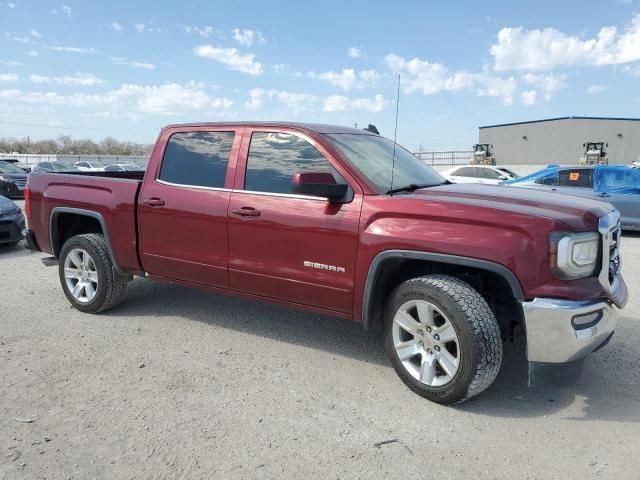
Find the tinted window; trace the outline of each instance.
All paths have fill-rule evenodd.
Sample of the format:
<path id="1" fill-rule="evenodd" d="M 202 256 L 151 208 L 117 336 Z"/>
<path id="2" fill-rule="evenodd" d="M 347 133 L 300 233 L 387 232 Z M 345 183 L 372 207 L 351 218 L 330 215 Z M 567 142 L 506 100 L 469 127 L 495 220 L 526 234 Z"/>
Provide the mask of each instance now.
<path id="1" fill-rule="evenodd" d="M 360 134 L 328 134 L 324 136 L 340 151 L 347 161 L 365 177 L 379 194 L 385 194 L 391 187 L 392 170 L 393 172 L 393 189 L 408 186 L 412 184 L 435 186 L 442 184 L 445 180 L 440 174 L 402 147 L 387 139 L 378 135 Z"/>
<path id="2" fill-rule="evenodd" d="M 304 139 L 292 134 L 256 132 L 252 134 L 245 178 L 245 190 L 251 191 L 277 193 L 292 193 L 292 178 L 294 174 L 299 173 L 319 172 L 332 173 L 337 183 L 344 183 L 344 181 L 317 149 Z"/>
<path id="3" fill-rule="evenodd" d="M 122 170 L 120 166 L 116 165 L 109 165 L 105 167 L 105 171 L 120 171 Z"/>
<path id="4" fill-rule="evenodd" d="M 482 170 L 483 178 L 494 180 L 496 180 L 500 179 L 501 174 L 499 172 L 489 168 L 484 168 L 480 170 Z"/>
<path id="5" fill-rule="evenodd" d="M 89 164 L 86 162 L 79 162 L 75 164 L 77 167 L 89 167 Z"/>
<path id="6" fill-rule="evenodd" d="M 228 162 L 235 134 L 231 132 L 185 132 L 173 134 L 167 143 L 160 172 L 159 179 L 167 182 L 184 185 L 223 188 Z"/>
<path id="7" fill-rule="evenodd" d="M 544 185 L 557 186 L 558 184 L 558 173 L 557 169 L 551 169 L 546 175 L 542 176 L 535 181 L 535 183 Z"/>
<path id="8" fill-rule="evenodd" d="M 456 176 L 462 176 L 466 177 L 481 178 L 482 176 L 482 170 L 474 167 L 463 167 L 454 172 L 455 177 Z"/>
<path id="9" fill-rule="evenodd" d="M 592 186 L 592 177 L 593 169 L 567 169 L 559 171 L 558 176 L 558 186 L 589 188 Z"/>

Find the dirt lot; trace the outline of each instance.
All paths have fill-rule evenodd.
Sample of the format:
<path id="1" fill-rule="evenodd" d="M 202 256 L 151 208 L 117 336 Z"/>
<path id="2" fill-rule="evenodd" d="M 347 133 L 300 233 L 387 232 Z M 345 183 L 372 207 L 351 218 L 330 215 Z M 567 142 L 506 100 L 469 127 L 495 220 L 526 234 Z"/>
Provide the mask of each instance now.
<path id="1" fill-rule="evenodd" d="M 108 314 L 93 317 L 72 309 L 61 292 L 55 268 L 45 268 L 38 259 L 43 256 L 18 248 L 0 250 L 0 479 L 124 478 L 433 478 L 598 478 L 637 479 L 640 471 L 640 303 L 640 235 L 624 235 L 625 275 L 633 296 L 610 346 L 589 358 L 582 378 L 574 385 L 526 387 L 527 367 L 523 357 L 510 353 L 495 384 L 479 398 L 455 408 L 442 407 L 423 400 L 406 389 L 386 362 L 379 338 L 352 323 L 138 279 L 131 284 L 125 304 Z"/>

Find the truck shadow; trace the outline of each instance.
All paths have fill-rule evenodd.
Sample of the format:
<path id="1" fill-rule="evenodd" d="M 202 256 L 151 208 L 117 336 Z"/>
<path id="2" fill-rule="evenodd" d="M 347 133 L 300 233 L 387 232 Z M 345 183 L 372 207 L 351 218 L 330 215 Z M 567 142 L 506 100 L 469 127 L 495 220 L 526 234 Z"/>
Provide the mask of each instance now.
<path id="1" fill-rule="evenodd" d="M 587 359 L 583 374 L 574 381 L 571 377 L 558 376 L 557 372 L 538 371 L 535 386 L 528 387 L 528 364 L 521 348 L 507 344 L 501 370 L 494 384 L 485 392 L 475 399 L 455 407 L 462 412 L 495 417 L 537 417 L 559 414 L 562 418 L 578 420 L 594 419 L 627 422 L 640 422 L 640 352 L 629 338 L 637 338 L 637 333 L 631 331 L 635 322 L 623 322 L 617 334 L 608 347 Z M 369 363 L 373 363 L 391 368 L 384 352 L 381 332 L 367 332 L 354 322 L 301 311 L 292 310 L 260 302 L 213 294 L 168 284 L 156 283 L 146 279 L 137 279 L 129 285 L 127 300 L 115 310 L 103 315 L 117 317 L 152 315 L 176 316 L 248 334 L 317 349 Z M 404 388 L 399 379 L 397 388 Z"/>

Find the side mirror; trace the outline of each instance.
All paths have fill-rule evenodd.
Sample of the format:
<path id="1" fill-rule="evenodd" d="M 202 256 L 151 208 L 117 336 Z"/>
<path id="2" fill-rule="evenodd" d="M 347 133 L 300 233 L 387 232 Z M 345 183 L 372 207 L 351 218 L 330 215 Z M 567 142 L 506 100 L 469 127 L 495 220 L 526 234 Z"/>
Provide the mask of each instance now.
<path id="1" fill-rule="evenodd" d="M 298 173 L 293 175 L 292 180 L 292 193 L 297 194 L 327 198 L 331 203 L 339 203 L 343 201 L 348 189 L 348 185 L 344 184 L 336 184 L 334 177 L 330 173 L 320 172 L 310 172 L 308 173 Z"/>
<path id="2" fill-rule="evenodd" d="M 497 178 L 500 180 L 508 180 L 509 178 L 505 175 L 501 175 Z"/>

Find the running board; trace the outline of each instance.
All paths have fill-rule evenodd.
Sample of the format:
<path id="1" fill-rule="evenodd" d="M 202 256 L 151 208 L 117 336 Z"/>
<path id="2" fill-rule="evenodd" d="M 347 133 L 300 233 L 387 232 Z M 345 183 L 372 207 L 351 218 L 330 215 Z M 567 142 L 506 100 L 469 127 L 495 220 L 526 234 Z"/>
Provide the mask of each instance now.
<path id="1" fill-rule="evenodd" d="M 54 266 L 58 265 L 58 259 L 52 256 L 48 256 L 50 257 L 45 257 L 41 259 L 41 261 L 44 265 L 48 267 L 50 266 Z"/>

